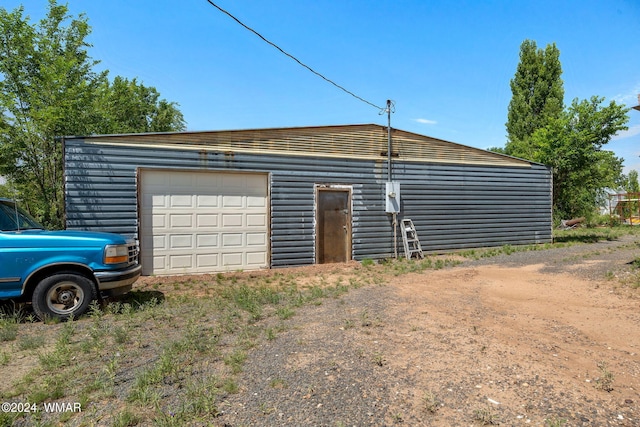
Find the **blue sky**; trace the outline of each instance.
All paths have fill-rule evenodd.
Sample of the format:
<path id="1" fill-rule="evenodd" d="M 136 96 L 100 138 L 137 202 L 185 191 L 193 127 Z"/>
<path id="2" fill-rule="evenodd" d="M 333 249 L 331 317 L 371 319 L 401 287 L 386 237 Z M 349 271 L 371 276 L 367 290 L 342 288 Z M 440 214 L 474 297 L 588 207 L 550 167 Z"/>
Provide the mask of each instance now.
<path id="1" fill-rule="evenodd" d="M 516 70 L 520 43 L 526 39 L 535 40 L 540 48 L 554 41 L 560 50 L 566 103 L 596 95 L 631 106 L 637 105 L 640 92 L 640 0 L 437 1 L 415 0 L 216 0 L 214 2 L 309 66 L 373 104 L 384 106 L 387 99 L 395 101 L 392 127 L 480 148 L 504 145 L 508 103 L 511 96 L 509 82 Z M 111 78 L 120 75 L 156 87 L 164 98 L 179 103 L 189 130 L 216 130 L 370 123 L 386 124 L 386 115 L 334 87 L 275 50 L 204 0 L 69 0 L 71 14 L 86 13 L 93 30 L 91 56 L 101 61 L 100 68 L 109 70 Z M 631 110 L 629 128 L 606 147 L 625 159 L 625 170 L 640 169 L 640 111 Z M 47 0 L 2 0 L 2 6 L 10 11 L 22 3 L 32 20 L 39 20 L 46 12 Z"/>

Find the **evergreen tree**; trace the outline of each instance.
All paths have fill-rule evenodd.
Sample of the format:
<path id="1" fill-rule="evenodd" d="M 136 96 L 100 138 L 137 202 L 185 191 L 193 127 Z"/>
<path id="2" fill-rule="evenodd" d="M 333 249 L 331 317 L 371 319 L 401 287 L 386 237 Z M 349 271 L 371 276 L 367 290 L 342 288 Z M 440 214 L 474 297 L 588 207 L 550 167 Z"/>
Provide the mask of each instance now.
<path id="1" fill-rule="evenodd" d="M 508 109 L 508 119 L 506 127 L 509 138 L 504 151 L 510 155 L 531 160 L 535 158 L 537 148 L 532 144 L 531 137 L 536 130 L 544 126 L 552 119 L 559 118 L 563 110 L 563 99 L 564 95 L 563 82 L 561 78 L 562 70 L 559 58 L 559 51 L 555 44 L 547 45 L 545 49 L 538 49 L 535 41 L 525 40 L 520 46 L 520 60 L 514 77 L 510 82 L 512 97 Z"/>

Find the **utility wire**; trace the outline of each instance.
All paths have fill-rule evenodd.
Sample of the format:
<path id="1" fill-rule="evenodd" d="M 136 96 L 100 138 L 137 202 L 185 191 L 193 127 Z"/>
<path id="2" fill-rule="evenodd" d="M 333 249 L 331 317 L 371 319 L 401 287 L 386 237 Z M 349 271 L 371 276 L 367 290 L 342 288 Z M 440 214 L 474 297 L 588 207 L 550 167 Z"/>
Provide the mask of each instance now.
<path id="1" fill-rule="evenodd" d="M 259 33 L 242 22 L 230 13 L 216 4 L 211 0 L 207 0 L 209 4 L 217 9 L 231 18 L 243 27 L 253 33 L 265 42 L 272 46 L 282 53 L 296 62 L 300 65 L 319 77 L 343 91 L 355 98 L 381 111 L 380 115 L 386 111 L 386 107 L 381 107 L 370 102 L 348 90 L 347 89 L 321 74 L 302 62 L 298 59 L 267 39 Z"/>

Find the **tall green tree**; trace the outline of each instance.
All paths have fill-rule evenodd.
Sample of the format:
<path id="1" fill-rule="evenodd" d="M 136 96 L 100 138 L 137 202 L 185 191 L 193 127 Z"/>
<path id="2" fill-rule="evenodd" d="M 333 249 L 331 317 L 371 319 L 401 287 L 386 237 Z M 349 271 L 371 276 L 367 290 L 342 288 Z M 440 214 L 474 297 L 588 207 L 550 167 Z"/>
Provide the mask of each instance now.
<path id="1" fill-rule="evenodd" d="M 552 119 L 544 126 L 535 131 L 531 137 L 532 146 L 536 147 L 534 160 L 550 166 L 553 172 L 553 195 L 554 213 L 557 219 L 579 216 L 590 216 L 594 209 L 600 193 L 606 188 L 615 188 L 621 184 L 623 159 L 616 157 L 614 153 L 603 148 L 617 132 L 627 129 L 628 109 L 612 101 L 605 105 L 604 98 L 595 96 L 588 100 L 574 99 L 571 105 L 557 118 Z"/>
<path id="2" fill-rule="evenodd" d="M 49 0 L 47 15 L 34 26 L 24 14 L 24 6 L 10 12 L 0 7 L 0 174 L 7 178 L 27 208 L 49 227 L 62 228 L 64 210 L 63 191 L 62 147 L 57 137 L 68 135 L 86 135 L 100 133 L 184 130 L 184 120 L 176 104 L 161 100 L 155 88 L 147 88 L 135 80 L 116 78 L 113 84 L 109 83 L 107 71 L 97 73 L 93 68 L 100 62 L 89 57 L 87 38 L 91 31 L 86 15 L 69 16 L 67 6 L 57 4 L 56 0 Z"/>
<path id="3" fill-rule="evenodd" d="M 562 71 L 558 49 L 555 44 L 547 45 L 545 49 L 539 49 L 534 41 L 525 40 L 520 47 L 520 60 L 514 77 L 511 81 L 512 98 L 508 108 L 508 120 L 506 124 L 508 138 L 503 153 L 541 163 L 551 167 L 553 174 L 553 207 L 555 220 L 579 216 L 589 216 L 593 213 L 600 195 L 605 188 L 619 186 L 622 176 L 622 160 L 603 148 L 618 131 L 626 129 L 628 110 L 614 102 L 605 105 L 603 98 L 594 96 L 588 100 L 574 100 L 568 108 L 563 105 L 564 90 L 561 77 Z"/>
<path id="4" fill-rule="evenodd" d="M 47 16 L 36 26 L 30 25 L 21 7 L 10 13 L 0 8 L 0 74 L 3 78 L 0 84 L 0 173 L 15 184 L 26 204 L 46 223 L 60 227 L 63 212 L 62 177 L 62 158 L 60 145 L 54 136 L 70 134 L 86 134 L 94 131 L 92 109 L 85 106 L 94 104 L 95 92 L 105 75 L 91 71 L 96 62 L 89 57 L 85 40 L 90 30 L 85 17 L 71 20 L 67 27 L 62 24 L 68 19 L 66 7 L 57 5 L 51 0 Z"/>
<path id="5" fill-rule="evenodd" d="M 529 159 L 535 157 L 536 147 L 532 145 L 531 137 L 537 129 L 545 126 L 550 120 L 559 118 L 564 108 L 563 101 L 564 94 L 563 83 L 561 77 L 562 69 L 559 57 L 560 53 L 555 44 L 547 45 L 545 49 L 539 49 L 535 41 L 525 40 L 520 47 L 519 61 L 514 78 L 510 82 L 512 97 L 508 109 L 508 120 L 506 124 L 508 139 L 505 149 L 506 153 L 513 156 Z"/>

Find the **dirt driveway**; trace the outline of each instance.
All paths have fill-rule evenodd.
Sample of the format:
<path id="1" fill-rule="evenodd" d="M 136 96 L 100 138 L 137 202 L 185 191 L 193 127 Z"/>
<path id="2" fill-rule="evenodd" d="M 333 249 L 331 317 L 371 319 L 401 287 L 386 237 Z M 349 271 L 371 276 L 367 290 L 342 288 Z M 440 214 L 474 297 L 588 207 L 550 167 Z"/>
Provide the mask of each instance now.
<path id="1" fill-rule="evenodd" d="M 250 352 L 240 383 L 240 392 L 227 398 L 221 405 L 220 425 L 315 425 L 338 426 L 364 425 L 457 426 L 483 425 L 588 426 L 640 426 L 640 316 L 637 291 L 621 284 L 632 271 L 630 264 L 638 254 L 638 238 L 629 236 L 617 241 L 499 257 L 484 261 L 466 262 L 457 267 L 401 275 L 351 291 L 341 298 L 299 310 L 286 331 Z M 348 278 L 350 266 L 334 266 L 323 273 Z"/>

